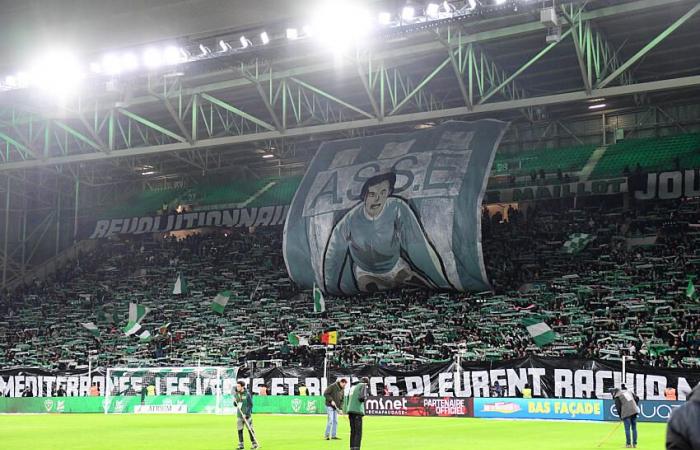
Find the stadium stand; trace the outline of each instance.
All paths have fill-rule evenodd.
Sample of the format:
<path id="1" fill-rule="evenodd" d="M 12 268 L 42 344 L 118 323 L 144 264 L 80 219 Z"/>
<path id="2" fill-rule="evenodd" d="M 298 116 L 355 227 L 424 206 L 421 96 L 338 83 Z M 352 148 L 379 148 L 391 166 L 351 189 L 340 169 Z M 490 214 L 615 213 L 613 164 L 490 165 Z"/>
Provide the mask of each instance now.
<path id="1" fill-rule="evenodd" d="M 586 145 L 584 146 L 577 146 L 554 149 L 540 149 L 530 150 L 514 153 L 497 153 L 494 163 L 492 173 L 494 175 L 505 173 L 516 176 L 529 175 L 533 170 L 538 172 L 542 170 L 546 173 L 551 173 L 555 172 L 559 169 L 566 172 L 577 172 L 582 169 L 595 149 L 595 145 Z"/>
<path id="2" fill-rule="evenodd" d="M 638 165 L 644 170 L 649 171 L 675 170 L 682 167 L 681 160 L 686 167 L 697 167 L 697 163 L 700 162 L 700 134 L 682 134 L 666 137 L 647 139 L 637 139 L 625 140 L 609 146 L 601 159 L 592 172 L 592 177 L 599 178 L 622 175 L 626 170 L 630 171 Z"/>
<path id="3" fill-rule="evenodd" d="M 143 191 L 127 197 L 122 203 L 107 208 L 103 216 L 109 218 L 118 217 L 148 215 L 153 214 L 157 211 L 162 209 L 163 205 L 167 204 L 170 209 L 173 203 L 182 193 L 183 189 L 164 189 L 162 190 L 151 190 Z"/>
<path id="4" fill-rule="evenodd" d="M 215 205 L 244 205 L 254 207 L 289 204 L 301 180 L 299 176 L 280 178 L 267 178 L 251 181 L 235 181 L 231 183 L 194 185 L 190 188 L 143 192 L 128 198 L 121 204 L 108 210 L 104 217 L 122 217 L 152 214 L 162 209 L 163 203 L 173 208 L 182 203 L 203 207 Z M 601 159 L 593 162 L 589 179 L 616 177 L 638 170 L 646 172 L 653 171 L 674 170 L 681 167 L 680 160 L 685 168 L 700 166 L 700 134 L 683 134 L 666 137 L 627 140 L 605 147 Z M 539 178 L 544 174 L 549 182 L 577 181 L 577 176 L 589 161 L 597 147 L 593 144 L 555 149 L 538 149 L 512 153 L 497 153 L 493 166 L 489 187 L 521 186 L 543 181 Z M 566 179 L 558 179 L 555 175 L 561 172 Z"/>
<path id="5" fill-rule="evenodd" d="M 263 206 L 282 205 L 289 204 L 291 201 L 298 186 L 301 181 L 301 177 L 290 177 L 276 180 L 275 179 L 275 184 L 268 190 L 252 201 L 248 206 L 255 207 Z"/>
<path id="6" fill-rule="evenodd" d="M 686 297 L 687 274 L 698 272 L 700 233 L 688 225 L 699 223 L 698 201 L 658 204 L 628 212 L 604 208 L 582 210 L 533 208 L 525 213 L 510 209 L 507 221 L 498 215 L 483 218 L 484 255 L 497 293 L 461 295 L 410 290 L 346 299 L 327 298 L 328 309 L 323 316 L 315 315 L 308 294 L 296 294 L 288 279 L 280 250 L 282 234 L 280 227 L 250 231 L 210 230 L 181 240 L 107 240 L 45 282 L 21 288 L 5 297 L 0 309 L 6 319 L 0 325 L 0 334 L 7 343 L 0 357 L 2 366 L 35 366 L 50 369 L 85 366 L 89 354 L 96 354 L 100 365 L 155 365 L 236 364 L 251 360 L 282 359 L 286 364 L 317 365 L 324 356 L 318 337 L 323 330 L 338 329 L 341 337 L 332 364 L 375 363 L 404 367 L 450 358 L 462 347 L 465 358 L 498 359 L 528 355 L 597 357 L 616 360 L 627 354 L 648 365 L 668 367 L 700 367 L 700 304 Z M 553 346 L 538 350 L 519 321 L 533 312 L 543 317 L 561 337 Z M 142 323 L 156 338 L 146 344 L 122 331 L 129 302 L 137 301 L 153 309 Z M 577 255 L 562 253 L 562 245 L 572 232 L 589 233 L 597 238 Z M 228 289 L 235 293 L 221 317 L 208 308 L 216 293 Z M 178 272 L 186 277 L 191 291 L 185 296 L 171 293 Z M 291 347 L 286 339 L 290 331 L 309 338 L 310 347 Z M 98 340 L 78 323 L 94 321 L 102 332 Z M 113 313 L 114 323 L 103 320 Z"/>

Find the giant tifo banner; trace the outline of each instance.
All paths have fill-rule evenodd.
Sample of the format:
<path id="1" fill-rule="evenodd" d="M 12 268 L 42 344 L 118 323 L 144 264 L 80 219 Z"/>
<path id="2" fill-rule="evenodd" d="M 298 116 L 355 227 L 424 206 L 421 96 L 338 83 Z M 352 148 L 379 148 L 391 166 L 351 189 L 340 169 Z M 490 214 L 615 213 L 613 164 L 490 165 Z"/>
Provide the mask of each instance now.
<path id="1" fill-rule="evenodd" d="M 678 400 L 683 401 L 700 379 L 700 369 L 666 369 L 629 364 L 623 381 L 620 362 L 596 359 L 528 358 L 503 361 L 465 362 L 459 367 L 454 363 L 438 363 L 423 365 L 409 372 L 382 366 L 361 366 L 344 370 L 329 370 L 329 380 L 323 377 L 323 368 L 274 368 L 251 373 L 246 369 L 240 369 L 238 377 L 246 382 L 256 394 L 260 391 L 260 387 L 266 385 L 271 396 L 294 395 L 303 383 L 312 395 L 322 395 L 329 382 L 340 378 L 355 379 L 365 376 L 369 378 L 370 395 L 413 396 L 436 399 L 470 397 L 490 397 L 492 388 L 497 381 L 505 397 L 517 397 L 528 382 L 537 398 L 571 398 L 610 399 L 610 389 L 624 383 L 643 400 L 664 400 L 664 389 L 671 387 L 677 390 Z M 92 383 L 98 384 L 100 392 L 104 392 L 105 380 L 104 371 L 93 371 L 91 379 L 85 372 L 78 371 L 54 373 L 30 368 L 0 369 L 0 396 L 19 397 L 27 385 L 35 396 L 48 397 L 58 385 L 65 389 L 67 396 L 86 396 Z M 169 388 L 155 395 L 206 395 L 206 388 L 203 383 L 179 381 L 184 378 L 172 375 L 174 381 L 165 383 Z M 133 387 L 143 385 L 143 378 L 124 374 L 109 381 L 110 386 L 118 386 L 118 391 L 126 395 L 136 395 L 140 390 Z M 224 386 L 235 384 L 224 379 Z"/>
<path id="2" fill-rule="evenodd" d="M 284 232 L 284 256 L 291 279 L 304 289 L 317 285 L 328 294 L 351 295 L 406 286 L 415 286 L 462 291 L 489 289 L 482 256 L 480 224 L 480 208 L 487 179 L 496 149 L 508 124 L 493 120 L 482 120 L 477 122 L 448 122 L 433 128 L 412 133 L 375 136 L 324 143 L 313 158 L 291 204 Z"/>

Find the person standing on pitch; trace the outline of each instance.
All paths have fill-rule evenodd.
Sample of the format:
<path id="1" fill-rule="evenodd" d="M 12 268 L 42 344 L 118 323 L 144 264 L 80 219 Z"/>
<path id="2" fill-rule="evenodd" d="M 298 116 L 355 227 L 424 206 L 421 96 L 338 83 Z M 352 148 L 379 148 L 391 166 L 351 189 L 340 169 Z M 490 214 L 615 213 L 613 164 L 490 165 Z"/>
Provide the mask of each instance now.
<path id="1" fill-rule="evenodd" d="M 244 442 L 243 433 L 244 427 L 247 427 L 249 432 L 250 438 L 252 444 L 251 448 L 257 450 L 258 446 L 253 429 L 252 416 L 253 403 L 251 393 L 246 389 L 245 385 L 242 381 L 238 381 L 236 387 L 236 391 L 234 399 L 235 404 L 237 407 L 237 423 L 238 443 L 239 441 L 238 449 L 244 449 Z"/>
<path id="2" fill-rule="evenodd" d="M 621 389 L 616 391 L 613 396 L 615 401 L 615 405 L 619 416 L 624 424 L 626 440 L 626 448 L 636 448 L 637 444 L 637 415 L 641 412 L 638 405 L 639 399 L 636 394 L 627 390 L 625 385 L 621 384 Z"/>
<path id="3" fill-rule="evenodd" d="M 325 433 L 325 439 L 339 439 L 337 436 L 338 412 L 342 410 L 344 395 L 344 390 L 347 383 L 346 379 L 340 379 L 326 388 L 324 392 L 325 401 L 327 416 L 327 423 Z"/>
<path id="4" fill-rule="evenodd" d="M 351 432 L 350 437 L 350 450 L 360 450 L 362 437 L 362 423 L 365 412 L 365 401 L 367 397 L 368 378 L 364 377 L 353 386 L 345 402 L 345 410 L 348 414 Z"/>

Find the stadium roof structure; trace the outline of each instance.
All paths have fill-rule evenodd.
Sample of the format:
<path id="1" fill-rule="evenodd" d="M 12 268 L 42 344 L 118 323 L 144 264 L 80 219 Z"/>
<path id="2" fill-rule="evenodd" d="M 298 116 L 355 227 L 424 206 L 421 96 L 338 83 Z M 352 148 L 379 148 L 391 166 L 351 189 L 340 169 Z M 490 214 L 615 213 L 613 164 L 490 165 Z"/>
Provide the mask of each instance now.
<path id="1" fill-rule="evenodd" d="M 176 173 L 241 169 L 264 173 L 300 171 L 322 140 L 409 129 L 447 119 L 472 119 L 483 117 L 530 121 L 588 113 L 587 103 L 600 98 L 615 99 L 616 108 L 655 102 L 658 98 L 694 101 L 700 93 L 700 2 L 684 0 L 569 1 L 555 7 L 561 24 L 560 38 L 547 42 L 548 26 L 540 21 L 540 5 L 520 1 L 507 3 L 502 12 L 415 24 L 378 32 L 348 52 L 333 54 L 312 39 L 301 40 L 273 39 L 269 45 L 253 45 L 241 52 L 113 79 L 91 79 L 79 95 L 62 106 L 28 90 L 0 91 L 0 141 L 6 145 L 0 157 L 0 172 L 40 168 L 79 175 L 85 183 L 96 184 Z M 196 41 L 212 49 L 227 35 L 220 32 Z M 227 38 L 236 39 L 233 30 Z"/>

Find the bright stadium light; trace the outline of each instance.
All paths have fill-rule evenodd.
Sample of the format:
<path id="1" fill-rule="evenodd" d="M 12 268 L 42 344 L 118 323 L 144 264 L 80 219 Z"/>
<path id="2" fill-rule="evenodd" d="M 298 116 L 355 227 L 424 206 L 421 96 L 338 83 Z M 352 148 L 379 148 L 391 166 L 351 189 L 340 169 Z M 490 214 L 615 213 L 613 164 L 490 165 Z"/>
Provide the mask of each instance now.
<path id="1" fill-rule="evenodd" d="M 403 8 L 401 15 L 402 20 L 405 21 L 410 21 L 414 19 L 415 15 L 415 10 L 412 6 L 407 6 Z"/>
<path id="2" fill-rule="evenodd" d="M 386 12 L 380 12 L 378 16 L 378 20 L 379 24 L 384 25 L 389 25 L 391 22 L 392 17 L 390 13 Z"/>
<path id="3" fill-rule="evenodd" d="M 295 28 L 289 28 L 287 29 L 286 30 L 286 35 L 287 39 L 291 40 L 295 40 L 298 39 L 298 30 Z"/>
<path id="4" fill-rule="evenodd" d="M 204 57 L 209 55 L 212 53 L 210 49 L 202 44 L 199 45 L 200 53 L 200 57 Z"/>
<path id="5" fill-rule="evenodd" d="M 26 71 L 21 71 L 16 74 L 18 88 L 19 87 L 27 87 L 29 84 L 30 80 L 29 75 Z"/>
<path id="6" fill-rule="evenodd" d="M 239 40 L 241 44 L 241 47 L 245 49 L 246 48 L 250 46 L 250 42 L 245 36 L 241 36 Z"/>
<path id="7" fill-rule="evenodd" d="M 221 52 L 227 52 L 231 50 L 231 45 L 224 41 L 225 40 L 220 40 L 218 43 L 220 53 Z"/>
<path id="8" fill-rule="evenodd" d="M 330 1 L 314 13 L 312 25 L 315 37 L 328 46 L 336 53 L 343 53 L 349 46 L 362 42 L 372 29 L 374 21 L 369 11 L 350 2 Z"/>
<path id="9" fill-rule="evenodd" d="M 433 19 L 438 18 L 440 6 L 439 5 L 434 3 L 431 3 L 427 5 L 426 10 L 426 14 L 429 18 Z"/>
<path id="10" fill-rule="evenodd" d="M 68 50 L 62 49 L 55 49 L 48 51 L 41 55 L 32 63 L 29 75 L 29 80 L 32 85 L 49 93 L 63 98 L 72 94 L 78 87 L 85 76 L 82 66 L 74 54 Z"/>
<path id="11" fill-rule="evenodd" d="M 127 71 L 132 71 L 136 70 L 139 66 L 139 62 L 137 57 L 132 53 L 127 53 L 122 55 L 121 59 L 122 67 Z"/>
<path id="12" fill-rule="evenodd" d="M 116 75 L 122 72 L 122 63 L 120 59 L 117 55 L 113 54 L 108 54 L 103 56 L 102 60 L 101 67 L 104 72 L 109 75 Z"/>
<path id="13" fill-rule="evenodd" d="M 144 51 L 143 56 L 143 61 L 145 66 L 152 69 L 161 66 L 163 62 L 162 53 L 158 49 L 154 48 L 149 48 Z"/>
<path id="14" fill-rule="evenodd" d="M 166 65 L 174 65 L 179 63 L 188 59 L 187 55 L 183 55 L 183 49 L 177 47 L 173 45 L 170 45 L 165 48 L 163 52 L 163 60 Z"/>
<path id="15" fill-rule="evenodd" d="M 191 53 L 187 50 L 181 47 L 177 50 L 179 50 L 180 57 L 180 61 L 178 62 L 184 62 L 189 61 L 191 57 Z M 166 50 L 166 56 L 167 54 L 167 48 Z"/>
<path id="16" fill-rule="evenodd" d="M 267 45 L 270 41 L 269 34 L 268 36 L 267 32 L 263 32 L 260 34 L 260 38 L 263 45 Z"/>

